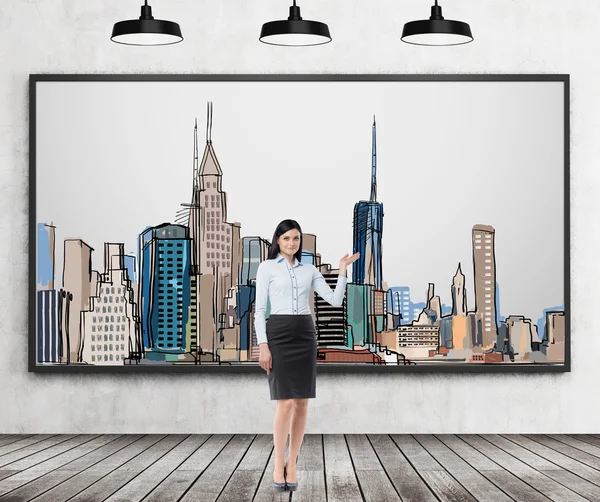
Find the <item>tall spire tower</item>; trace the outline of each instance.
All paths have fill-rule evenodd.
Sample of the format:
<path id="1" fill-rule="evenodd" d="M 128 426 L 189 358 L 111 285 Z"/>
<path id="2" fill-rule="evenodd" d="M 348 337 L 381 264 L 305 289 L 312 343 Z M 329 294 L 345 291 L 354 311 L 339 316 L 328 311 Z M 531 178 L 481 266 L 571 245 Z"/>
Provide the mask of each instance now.
<path id="1" fill-rule="evenodd" d="M 360 252 L 360 257 L 353 265 L 353 281 L 357 284 L 369 284 L 380 290 L 382 286 L 382 248 L 383 204 L 377 202 L 376 174 L 377 170 L 376 135 L 376 122 L 374 116 L 372 128 L 371 180 L 370 197 L 368 201 L 364 200 L 356 203 L 354 209 L 354 232 L 353 241 L 354 253 Z"/>
<path id="2" fill-rule="evenodd" d="M 372 129 L 372 168 L 371 185 L 371 189 L 370 202 L 372 203 L 376 202 L 377 197 L 376 182 L 377 157 L 376 152 L 376 126 L 375 115 L 374 117 Z"/>

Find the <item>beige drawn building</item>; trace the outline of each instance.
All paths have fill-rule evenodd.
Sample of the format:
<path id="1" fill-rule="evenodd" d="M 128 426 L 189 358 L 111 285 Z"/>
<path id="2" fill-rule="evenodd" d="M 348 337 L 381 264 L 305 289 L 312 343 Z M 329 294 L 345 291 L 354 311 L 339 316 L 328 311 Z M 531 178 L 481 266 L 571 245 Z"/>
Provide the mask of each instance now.
<path id="1" fill-rule="evenodd" d="M 200 361 L 208 362 L 219 360 L 239 361 L 239 324 L 232 320 L 231 307 L 235 307 L 235 289 L 238 284 L 238 274 L 241 263 L 241 226 L 240 222 L 228 223 L 227 218 L 227 196 L 222 187 L 222 171 L 214 149 L 211 136 L 212 126 L 212 103 L 208 110 L 208 123 L 205 149 L 200 162 L 198 156 L 197 124 L 195 130 L 194 187 L 189 221 L 194 257 L 193 272 L 196 276 L 195 287 L 197 305 L 196 309 L 198 336 L 198 354 Z"/>
<path id="2" fill-rule="evenodd" d="M 536 334 L 535 325 L 532 324 L 531 320 L 519 315 L 511 315 L 504 321 L 508 328 L 508 335 L 510 343 L 515 353 L 515 360 L 528 360 L 532 351 L 532 341 Z M 534 339 L 538 339 L 536 335 Z"/>
<path id="3" fill-rule="evenodd" d="M 493 227 L 485 225 L 474 225 L 472 235 L 474 274 L 474 284 L 476 311 L 482 318 L 482 345 L 484 349 L 493 347 L 497 339 L 496 310 L 496 295 L 495 240 L 495 231 Z"/>
<path id="4" fill-rule="evenodd" d="M 472 348 L 472 342 L 467 315 L 467 308 L 465 284 L 465 276 L 462 272 L 460 263 L 453 279 L 452 289 L 452 321 L 451 325 L 452 333 L 452 348 L 458 350 Z"/>
<path id="5" fill-rule="evenodd" d="M 548 361 L 555 361 L 564 362 L 565 358 L 565 312 L 546 312 L 546 331 L 545 336 L 548 341 L 547 351 L 546 355 Z"/>
<path id="6" fill-rule="evenodd" d="M 100 274 L 95 289 L 95 294 L 90 299 L 90 310 L 81 312 L 83 362 L 98 365 L 119 365 L 130 356 L 131 351 L 136 349 L 136 333 L 137 305 L 135 301 L 135 294 L 124 263 L 124 244 L 105 243 L 104 250 L 104 273 Z"/>
<path id="7" fill-rule="evenodd" d="M 63 362 L 73 363 L 81 362 L 82 339 L 81 335 L 80 314 L 83 310 L 88 310 L 92 284 L 91 256 L 92 248 L 80 239 L 65 239 L 64 246 L 63 289 L 72 296 L 65 311 L 63 331 Z"/>

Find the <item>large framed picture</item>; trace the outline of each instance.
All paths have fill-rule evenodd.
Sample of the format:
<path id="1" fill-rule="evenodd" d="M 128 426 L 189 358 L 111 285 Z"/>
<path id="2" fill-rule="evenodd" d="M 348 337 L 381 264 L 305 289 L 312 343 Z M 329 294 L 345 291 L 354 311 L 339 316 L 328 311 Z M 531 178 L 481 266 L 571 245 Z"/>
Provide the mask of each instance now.
<path id="1" fill-rule="evenodd" d="M 342 255 L 361 253 L 349 268 L 343 303 L 333 305 L 312 290 L 307 298 L 316 333 L 318 371 L 369 372 L 570 372 L 569 245 L 569 75 L 30 75 L 30 153 L 29 370 L 36 372 L 260 372 L 255 318 L 256 272 L 273 244 L 273 233 L 280 220 L 294 219 L 302 226 L 302 262 L 314 266 L 334 289 Z"/>

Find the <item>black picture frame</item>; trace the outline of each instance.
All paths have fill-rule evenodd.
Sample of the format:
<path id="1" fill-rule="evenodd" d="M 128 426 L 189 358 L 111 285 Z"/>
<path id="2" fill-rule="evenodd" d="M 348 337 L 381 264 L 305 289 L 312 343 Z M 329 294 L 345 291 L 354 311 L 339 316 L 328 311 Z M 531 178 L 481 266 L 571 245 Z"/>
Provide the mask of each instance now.
<path id="1" fill-rule="evenodd" d="M 565 355 L 564 364 L 557 365 L 531 364 L 514 365 L 494 364 L 481 365 L 477 364 L 411 365 L 380 365 L 329 363 L 316 365 L 319 373 L 377 374 L 400 373 L 561 373 L 571 372 L 571 347 L 570 198 L 570 74 L 345 74 L 213 74 L 209 75 L 195 74 L 29 74 L 29 222 L 28 333 L 28 371 L 36 373 L 133 373 L 227 373 L 262 374 L 263 370 L 257 365 L 233 365 L 225 363 L 217 365 L 135 365 L 109 366 L 87 365 L 40 365 L 36 363 L 36 272 L 37 268 L 36 257 L 37 244 L 36 215 L 36 94 L 38 82 L 92 81 L 103 82 L 120 81 L 146 82 L 219 81 L 293 81 L 297 82 L 320 81 L 378 81 L 423 82 L 557 82 L 563 83 L 564 109 L 564 261 Z"/>

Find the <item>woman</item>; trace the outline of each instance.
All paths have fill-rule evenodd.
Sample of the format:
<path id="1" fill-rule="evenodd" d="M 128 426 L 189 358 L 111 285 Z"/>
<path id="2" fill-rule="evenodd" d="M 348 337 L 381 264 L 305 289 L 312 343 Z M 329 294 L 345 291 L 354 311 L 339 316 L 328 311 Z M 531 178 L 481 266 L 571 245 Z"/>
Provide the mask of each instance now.
<path id="1" fill-rule="evenodd" d="M 275 454 L 273 480 L 274 490 L 297 490 L 296 460 L 302 443 L 306 424 L 308 399 L 316 397 L 316 366 L 317 348 L 316 333 L 308 302 L 311 288 L 333 306 L 342 306 L 347 281 L 346 268 L 359 258 L 359 252 L 349 257 L 347 253 L 339 262 L 339 274 L 335 290 L 331 289 L 315 265 L 301 263 L 302 251 L 302 232 L 299 224 L 294 220 L 286 219 L 279 224 L 275 231 L 267 260 L 261 262 L 258 268 L 256 282 L 255 325 L 257 340 L 260 348 L 259 365 L 266 371 L 270 389 L 271 400 L 278 400 L 274 423 L 274 442 Z M 288 461 L 284 464 L 284 454 L 288 433 L 290 437 Z M 266 322 L 267 298 L 270 302 L 270 316 Z"/>

